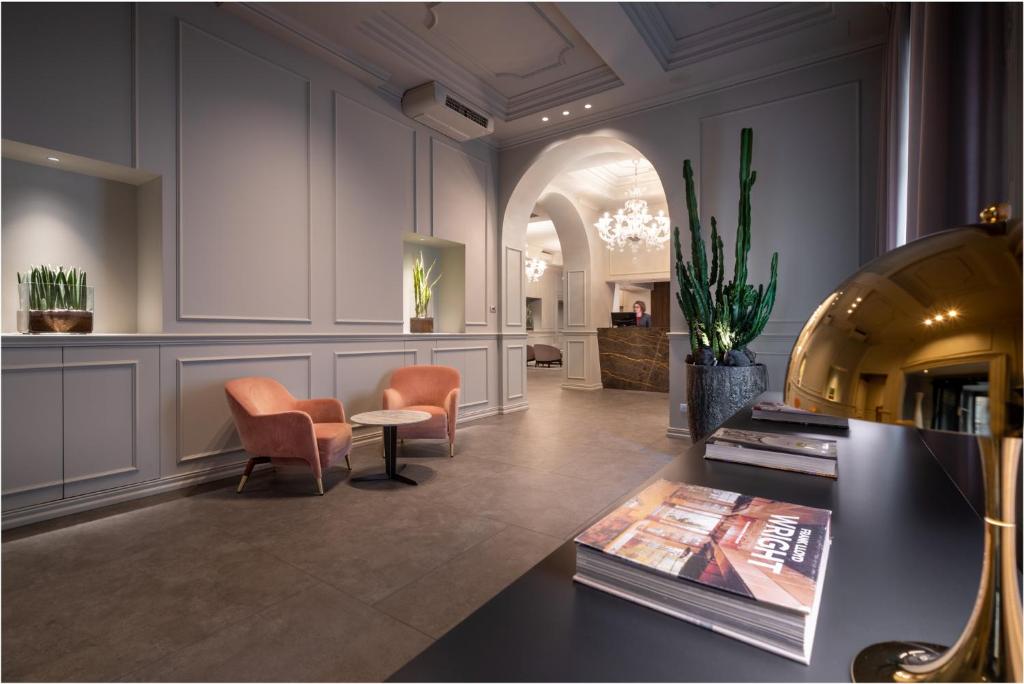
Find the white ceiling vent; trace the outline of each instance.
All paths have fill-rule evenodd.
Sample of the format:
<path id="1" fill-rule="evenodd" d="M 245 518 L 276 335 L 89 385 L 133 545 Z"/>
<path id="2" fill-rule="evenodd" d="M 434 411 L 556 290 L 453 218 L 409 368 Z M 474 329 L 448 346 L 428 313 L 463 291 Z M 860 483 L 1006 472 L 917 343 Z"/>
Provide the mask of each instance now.
<path id="1" fill-rule="evenodd" d="M 402 109 L 407 116 L 456 140 L 465 141 L 481 137 L 493 133 L 494 127 L 491 116 L 475 109 L 462 101 L 437 82 L 430 82 L 404 92 L 402 100 Z"/>

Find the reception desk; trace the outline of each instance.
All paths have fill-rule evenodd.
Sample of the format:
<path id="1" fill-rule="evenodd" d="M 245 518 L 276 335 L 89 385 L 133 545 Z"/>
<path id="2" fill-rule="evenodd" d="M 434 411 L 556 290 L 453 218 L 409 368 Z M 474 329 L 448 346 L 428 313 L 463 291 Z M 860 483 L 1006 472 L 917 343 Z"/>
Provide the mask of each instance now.
<path id="1" fill-rule="evenodd" d="M 669 346 L 666 328 L 621 327 L 617 328 L 601 328 L 597 330 L 602 383 L 605 388 L 665 392 L 669 391 Z"/>

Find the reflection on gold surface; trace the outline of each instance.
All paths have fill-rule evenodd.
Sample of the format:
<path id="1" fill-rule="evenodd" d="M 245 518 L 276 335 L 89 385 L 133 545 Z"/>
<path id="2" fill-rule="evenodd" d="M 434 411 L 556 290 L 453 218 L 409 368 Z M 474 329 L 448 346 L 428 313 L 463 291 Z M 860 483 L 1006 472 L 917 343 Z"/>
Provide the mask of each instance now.
<path id="1" fill-rule="evenodd" d="M 785 387 L 786 402 L 804 409 L 874 421 L 981 434 L 1001 435 L 1019 430 L 1021 421 L 1021 341 L 1022 315 L 1021 230 L 1002 222 L 954 229 L 923 238 L 875 259 L 840 285 L 814 312 L 799 335 L 790 360 Z"/>
<path id="2" fill-rule="evenodd" d="M 816 308 L 800 334 L 789 359 L 784 396 L 790 405 L 827 414 L 978 435 L 985 492 L 985 542 L 977 600 L 964 632 L 950 648 L 915 642 L 885 642 L 864 648 L 854 660 L 850 671 L 855 681 L 1020 681 L 1024 673 L 1020 598 L 1014 549 L 1017 542 L 1015 492 L 1019 476 L 1022 390 L 1022 306 L 1021 223 L 1007 221 L 1008 206 L 997 205 L 982 211 L 982 224 L 958 228 L 919 239 L 873 260 L 847 279 Z"/>

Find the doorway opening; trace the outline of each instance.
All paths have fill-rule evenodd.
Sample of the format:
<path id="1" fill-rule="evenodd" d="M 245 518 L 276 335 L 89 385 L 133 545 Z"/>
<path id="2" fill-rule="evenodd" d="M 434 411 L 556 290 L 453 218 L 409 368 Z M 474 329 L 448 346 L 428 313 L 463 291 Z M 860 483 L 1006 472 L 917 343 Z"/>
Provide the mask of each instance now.
<path id="1" fill-rule="evenodd" d="M 634 303 L 640 301 L 644 316 L 634 321 L 662 329 L 663 337 L 669 329 L 669 296 L 670 238 L 667 200 L 656 168 L 639 150 L 621 140 L 599 137 L 573 139 L 548 149 L 525 171 L 508 202 L 502 228 L 506 271 L 502 282 L 507 307 L 521 308 L 524 331 L 527 335 L 525 386 L 542 377 L 549 386 L 557 372 L 559 389 L 600 390 L 604 387 L 598 331 L 613 328 L 613 315 L 634 311 Z M 632 370 L 619 353 L 615 373 L 645 378 L 635 389 L 650 390 L 648 365 L 657 365 L 665 370 L 661 390 L 668 394 L 668 337 L 663 345 L 653 345 L 664 358 L 639 362 Z M 505 319 L 506 329 L 519 318 L 510 310 Z M 645 241 L 641 237 L 659 232 L 665 239 Z M 616 230 L 629 237 L 615 241 Z M 522 288 L 509 286 L 514 279 L 523 283 Z"/>

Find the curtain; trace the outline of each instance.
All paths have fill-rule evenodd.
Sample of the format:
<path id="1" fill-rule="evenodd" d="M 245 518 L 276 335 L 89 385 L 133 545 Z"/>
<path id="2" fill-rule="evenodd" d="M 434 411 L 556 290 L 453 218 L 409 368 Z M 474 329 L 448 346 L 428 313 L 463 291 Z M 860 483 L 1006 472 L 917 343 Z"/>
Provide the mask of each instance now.
<path id="1" fill-rule="evenodd" d="M 890 6 L 891 16 L 884 101 L 880 193 L 880 251 L 897 246 L 899 228 L 904 224 L 906 241 L 958 225 L 976 222 L 980 208 L 996 202 L 1019 200 L 1020 174 L 1012 165 L 1020 156 L 1020 109 L 1012 100 L 1019 96 L 1020 60 L 1020 6 L 1014 3 L 895 3 Z M 906 140 L 900 138 L 900 116 L 906 123 Z M 901 192 L 905 192 L 905 215 L 900 204 Z M 901 171 L 901 152 L 905 165 L 905 179 Z"/>
<path id="2" fill-rule="evenodd" d="M 914 3 L 910 13 L 910 47 L 907 236 L 908 240 L 959 225 L 975 222 L 982 206 L 1008 199 L 1007 164 L 1006 54 L 1004 36 L 1006 5 L 993 3 Z"/>
<path id="3" fill-rule="evenodd" d="M 906 192 L 908 119 L 910 7 L 910 3 L 892 3 L 890 7 L 888 38 L 886 48 L 881 120 L 879 130 L 881 170 L 878 177 L 879 232 L 876 238 L 877 252 L 881 253 L 894 248 L 906 241 Z"/>

